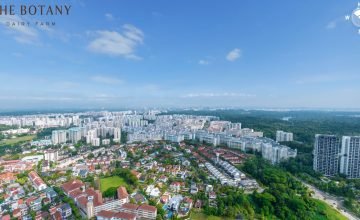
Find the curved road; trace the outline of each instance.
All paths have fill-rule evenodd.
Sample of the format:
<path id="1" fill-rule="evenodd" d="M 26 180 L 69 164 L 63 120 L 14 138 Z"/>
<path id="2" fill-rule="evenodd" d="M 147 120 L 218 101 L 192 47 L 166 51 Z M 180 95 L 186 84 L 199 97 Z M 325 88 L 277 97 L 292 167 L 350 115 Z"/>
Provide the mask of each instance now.
<path id="1" fill-rule="evenodd" d="M 310 190 L 314 192 L 312 195 L 313 198 L 323 201 L 335 209 L 343 215 L 350 220 L 360 220 L 360 219 L 355 216 L 352 214 L 346 211 L 345 210 L 342 205 L 341 199 L 337 197 L 333 196 L 330 195 L 322 191 L 321 191 L 313 186 L 306 183 L 305 182 L 298 179 L 300 181 L 310 189 Z"/>

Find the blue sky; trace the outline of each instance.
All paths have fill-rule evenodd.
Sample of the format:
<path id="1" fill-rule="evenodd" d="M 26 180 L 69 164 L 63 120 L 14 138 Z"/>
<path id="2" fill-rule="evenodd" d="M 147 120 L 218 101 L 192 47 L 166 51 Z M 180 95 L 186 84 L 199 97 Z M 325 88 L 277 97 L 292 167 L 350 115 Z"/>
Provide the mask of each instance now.
<path id="1" fill-rule="evenodd" d="M 196 0 L 154 0 L 150 1 L 128 0 L 98 0 L 20 1 L 15 4 L 34 2 L 48 4 L 72 4 L 70 16 L 49 17 L 0 16 L 0 64 L 0 108 L 93 108 L 102 107 L 109 108 L 124 107 L 217 106 L 285 108 L 360 108 L 359 64 L 360 56 L 360 36 L 351 22 L 345 21 L 344 16 L 356 8 L 357 1 L 330 0 L 280 0 L 276 1 L 242 0 Z M 7 27 L 4 22 L 9 20 L 30 21 L 30 27 Z M 34 25 L 35 21 L 57 21 L 54 27 L 41 27 Z"/>

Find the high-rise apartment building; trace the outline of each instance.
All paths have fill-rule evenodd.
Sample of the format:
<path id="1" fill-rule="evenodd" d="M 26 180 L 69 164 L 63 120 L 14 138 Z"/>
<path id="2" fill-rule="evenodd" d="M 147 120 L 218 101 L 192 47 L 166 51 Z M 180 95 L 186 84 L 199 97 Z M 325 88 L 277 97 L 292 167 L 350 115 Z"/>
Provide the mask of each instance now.
<path id="1" fill-rule="evenodd" d="M 293 133 L 290 132 L 278 131 L 276 133 L 276 141 L 279 142 L 289 141 L 293 141 Z"/>
<path id="2" fill-rule="evenodd" d="M 360 136 L 344 136 L 342 139 L 341 153 L 340 166 L 340 173 L 344 174 L 348 178 L 352 179 L 356 178 L 360 178 Z"/>
<path id="3" fill-rule="evenodd" d="M 282 160 L 286 160 L 292 157 L 295 158 L 297 154 L 297 150 L 296 149 L 294 150 L 288 147 L 279 145 L 274 146 L 270 143 L 263 143 L 261 147 L 262 157 L 267 160 L 268 160 L 273 164 L 275 164 L 281 162 Z"/>
<path id="4" fill-rule="evenodd" d="M 59 155 L 57 150 L 48 150 L 44 151 L 44 159 L 48 161 L 58 161 L 59 159 Z"/>
<path id="5" fill-rule="evenodd" d="M 113 138 L 114 142 L 119 143 L 120 143 L 121 139 L 121 128 L 114 128 L 114 140 Z"/>
<path id="6" fill-rule="evenodd" d="M 67 139 L 67 134 L 66 130 L 56 130 L 52 132 L 52 143 L 55 145 L 59 144 L 66 143 Z"/>
<path id="7" fill-rule="evenodd" d="M 318 134 L 316 135 L 315 136 L 315 141 L 313 155 L 314 153 L 313 165 L 313 169 L 318 172 L 319 172 L 326 176 L 333 176 L 337 174 L 338 174 L 339 162 L 340 145 L 340 141 L 338 137 L 334 135 L 326 135 Z"/>
<path id="8" fill-rule="evenodd" d="M 82 130 L 78 127 L 73 127 L 75 128 L 71 128 L 67 131 L 69 131 L 69 139 L 71 142 L 72 143 L 76 143 L 81 140 L 82 134 Z"/>

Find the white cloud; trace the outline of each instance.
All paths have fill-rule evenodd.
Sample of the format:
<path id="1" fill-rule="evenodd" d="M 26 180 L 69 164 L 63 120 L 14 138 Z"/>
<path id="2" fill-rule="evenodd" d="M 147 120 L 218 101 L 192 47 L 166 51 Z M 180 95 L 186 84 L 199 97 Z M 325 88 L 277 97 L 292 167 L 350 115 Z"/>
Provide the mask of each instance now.
<path id="1" fill-rule="evenodd" d="M 191 93 L 181 97 L 185 98 L 189 98 L 204 97 L 255 97 L 257 96 L 253 94 L 237 93 L 230 92 L 227 92 L 223 93 Z"/>
<path id="2" fill-rule="evenodd" d="M 208 65 L 211 63 L 207 60 L 199 60 L 198 64 L 201 65 Z"/>
<path id="3" fill-rule="evenodd" d="M 344 18 L 343 17 L 339 17 L 331 21 L 326 25 L 326 29 L 331 30 L 336 28 L 344 22 L 345 22 Z"/>
<path id="4" fill-rule="evenodd" d="M 106 19 L 110 21 L 114 20 L 114 16 L 110 13 L 106 13 L 105 15 Z"/>
<path id="5" fill-rule="evenodd" d="M 0 96 L 0 100 L 18 100 L 35 101 L 73 101 L 80 100 L 82 99 L 71 97 L 61 97 L 57 96 L 55 97 L 37 96 L 26 96 L 20 95 L 22 96 L 13 95 L 9 95 L 11 96 Z"/>
<path id="6" fill-rule="evenodd" d="M 88 48 L 91 52 L 97 53 L 104 54 L 112 56 L 120 56 L 131 59 L 142 59 L 134 53 L 136 49 L 140 44 L 142 44 L 144 39 L 144 35 L 142 31 L 134 26 L 126 23 L 123 27 L 123 31 L 122 33 L 115 31 L 102 30 L 93 32 L 95 34 L 96 38 L 89 43 Z"/>
<path id="7" fill-rule="evenodd" d="M 97 83 L 110 84 L 119 84 L 123 83 L 123 80 L 117 78 L 104 76 L 95 76 L 91 77 L 91 80 Z"/>
<path id="8" fill-rule="evenodd" d="M 2 15 L 4 16 L 0 16 L 0 23 L 6 27 L 6 33 L 12 35 L 17 42 L 27 44 L 32 44 L 37 43 L 39 35 L 37 30 L 29 25 L 28 22 L 16 15 L 10 16 Z M 23 25 L 18 25 L 20 24 L 25 24 Z"/>
<path id="9" fill-rule="evenodd" d="M 232 62 L 236 60 L 241 57 L 242 53 L 241 55 L 241 50 L 237 48 L 234 49 L 227 54 L 226 58 L 227 60 Z"/>
<path id="10" fill-rule="evenodd" d="M 332 21 L 328 23 L 326 27 L 328 29 L 332 29 L 336 28 L 337 24 L 336 21 Z"/>

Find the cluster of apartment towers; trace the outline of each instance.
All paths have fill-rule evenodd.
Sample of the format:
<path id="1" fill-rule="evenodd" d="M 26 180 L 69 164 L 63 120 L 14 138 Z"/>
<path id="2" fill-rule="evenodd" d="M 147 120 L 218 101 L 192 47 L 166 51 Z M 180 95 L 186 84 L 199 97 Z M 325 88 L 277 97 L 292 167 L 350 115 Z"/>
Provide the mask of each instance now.
<path id="1" fill-rule="evenodd" d="M 318 134 L 315 136 L 314 157 L 313 166 L 314 170 L 321 173 L 326 176 L 334 176 L 339 174 L 339 173 L 344 175 L 350 179 L 360 178 L 360 136 L 347 136 L 339 137 L 335 135 L 326 135 Z"/>

